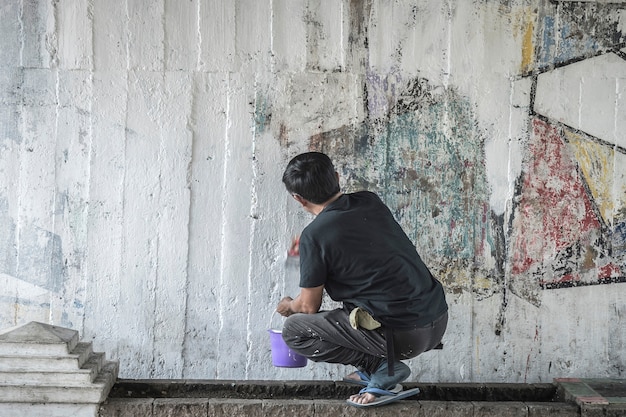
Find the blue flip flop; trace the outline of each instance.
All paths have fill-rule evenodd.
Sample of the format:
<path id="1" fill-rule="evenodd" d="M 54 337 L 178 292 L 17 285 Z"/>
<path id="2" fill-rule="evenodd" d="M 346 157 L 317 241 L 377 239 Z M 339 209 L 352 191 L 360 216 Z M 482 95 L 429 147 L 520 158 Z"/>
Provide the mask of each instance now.
<path id="1" fill-rule="evenodd" d="M 397 401 L 417 394 L 420 392 L 419 388 L 415 388 L 403 391 L 394 391 L 399 386 L 395 386 L 394 390 L 384 390 L 377 388 L 367 387 L 360 390 L 359 394 L 370 393 L 375 395 L 376 399 L 372 402 L 365 404 L 361 404 L 354 402 L 349 399 L 347 401 L 350 405 L 361 408 L 379 406 Z"/>

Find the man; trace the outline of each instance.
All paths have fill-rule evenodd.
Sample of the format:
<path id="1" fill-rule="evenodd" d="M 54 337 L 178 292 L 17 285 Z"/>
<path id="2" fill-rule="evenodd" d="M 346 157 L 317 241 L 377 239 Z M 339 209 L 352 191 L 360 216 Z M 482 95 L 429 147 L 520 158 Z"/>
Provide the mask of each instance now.
<path id="1" fill-rule="evenodd" d="M 412 358 L 437 346 L 446 330 L 448 309 L 441 283 L 435 279 L 422 261 L 415 248 L 387 207 L 376 194 L 366 191 L 344 194 L 340 191 L 339 178 L 331 160 L 324 153 L 308 152 L 294 157 L 289 163 L 282 178 L 287 190 L 304 209 L 317 217 L 301 232 L 299 247 L 300 255 L 300 293 L 296 298 L 284 297 L 275 309 L 287 318 L 283 330 L 283 338 L 290 348 L 313 361 L 354 365 L 358 370 L 343 379 L 366 386 L 358 393 L 347 401 L 354 406 L 369 406 L 399 398 L 402 387 L 398 384 L 410 376 L 410 368 L 399 360 Z M 320 311 L 324 289 L 333 300 L 342 302 L 344 307 L 329 311 Z"/>

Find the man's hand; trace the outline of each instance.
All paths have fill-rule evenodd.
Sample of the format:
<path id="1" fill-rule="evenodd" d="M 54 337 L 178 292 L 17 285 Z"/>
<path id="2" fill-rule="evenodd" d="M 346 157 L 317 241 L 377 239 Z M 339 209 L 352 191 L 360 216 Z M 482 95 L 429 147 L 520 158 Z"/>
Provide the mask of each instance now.
<path id="1" fill-rule="evenodd" d="M 295 299 L 288 297 L 284 297 L 279 303 L 276 309 L 277 312 L 283 316 L 287 317 L 293 314 L 298 313 L 313 314 L 318 312 L 321 305 L 324 286 L 313 287 L 315 288 L 301 288 L 300 293 Z"/>
<path id="2" fill-rule="evenodd" d="M 294 300 L 290 297 L 283 297 L 285 298 L 281 299 L 276 309 L 276 311 L 280 314 L 285 317 L 287 317 L 294 313 L 291 308 L 291 302 Z"/>

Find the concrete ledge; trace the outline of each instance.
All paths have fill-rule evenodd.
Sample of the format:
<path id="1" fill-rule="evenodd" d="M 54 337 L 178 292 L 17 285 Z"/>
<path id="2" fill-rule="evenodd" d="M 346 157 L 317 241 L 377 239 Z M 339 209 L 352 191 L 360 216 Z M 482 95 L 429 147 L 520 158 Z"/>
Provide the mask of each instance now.
<path id="1" fill-rule="evenodd" d="M 556 386 L 552 384 L 427 384 L 405 383 L 406 388 L 418 387 L 422 391 L 418 396 L 382 407 L 361 409 L 346 404 L 345 400 L 360 389 L 354 385 L 341 382 L 323 381 L 217 381 L 195 380 L 119 380 L 111 391 L 110 396 L 100 407 L 99 417 L 119 417 L 136 416 L 159 417 L 278 416 L 292 416 L 296 415 L 328 417 L 371 416 L 384 417 L 388 416 L 435 417 L 459 416 L 464 417 L 541 417 L 545 416 L 562 417 L 583 416 L 577 404 L 563 403 L 558 399 Z"/>
<path id="2" fill-rule="evenodd" d="M 132 416 L 159 417 L 207 417 L 236 416 L 278 416 L 361 417 L 370 416 L 383 417 L 400 415 L 410 417 L 534 417 L 546 416 L 559 417 L 577 417 L 581 415 L 578 407 L 572 404 L 556 403 L 488 402 L 423 401 L 407 400 L 377 408 L 361 409 L 347 405 L 344 400 L 254 399 L 217 398 L 210 399 L 192 398 L 163 399 L 111 398 L 100 406 L 99 417 L 128 417 Z"/>
<path id="3" fill-rule="evenodd" d="M 312 400 L 327 399 L 344 400 L 358 391 L 357 385 L 336 381 L 309 381 L 303 380 L 289 381 L 217 380 L 139 380 L 119 379 L 110 391 L 109 398 L 228 398 L 251 399 L 308 399 Z M 428 384 L 406 382 L 402 384 L 407 389 L 418 387 L 421 392 L 415 399 L 430 401 L 506 402 L 510 401 L 531 402 L 552 402 L 557 398 L 557 387 L 553 384 L 522 384 L 464 383 Z"/>

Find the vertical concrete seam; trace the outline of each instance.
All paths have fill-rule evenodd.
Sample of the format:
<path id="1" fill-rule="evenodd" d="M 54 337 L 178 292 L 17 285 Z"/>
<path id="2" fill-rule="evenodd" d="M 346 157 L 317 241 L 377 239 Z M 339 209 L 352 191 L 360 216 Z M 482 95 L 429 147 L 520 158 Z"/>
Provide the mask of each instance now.
<path id="1" fill-rule="evenodd" d="M 185 135 L 188 139 L 185 145 L 190 147 L 187 156 L 185 183 L 184 188 L 188 190 L 186 203 L 187 205 L 187 231 L 184 266 L 184 292 L 185 296 L 182 302 L 184 303 L 182 309 L 183 313 L 180 340 L 180 370 L 178 377 L 182 379 L 185 371 L 185 363 L 186 339 L 188 319 L 187 313 L 188 311 L 189 285 L 190 285 L 189 278 L 190 242 L 191 209 L 192 205 L 191 200 L 191 187 L 192 175 L 193 141 L 194 140 L 192 123 L 195 86 L 193 72 L 187 74 L 189 86 L 188 106 L 189 112 L 186 116 L 185 131 L 190 135 Z"/>
<path id="2" fill-rule="evenodd" d="M 45 46 L 46 44 L 46 51 L 48 52 L 49 56 L 48 68 L 53 68 L 58 66 L 59 62 L 58 46 L 57 22 L 57 5 L 59 0 L 51 0 L 51 12 L 49 12 L 47 17 L 48 21 L 47 23 L 51 24 L 51 27 L 46 28 L 51 30 L 51 34 L 46 32 Z"/>
<path id="3" fill-rule="evenodd" d="M 190 113 L 187 118 L 186 128 L 190 131 L 191 139 L 189 156 L 186 171 L 186 187 L 189 191 L 187 205 L 187 246 L 185 263 L 184 304 L 183 330 L 181 348 L 181 377 L 185 379 L 185 374 L 187 367 L 187 334 L 189 330 L 189 322 L 188 315 L 189 307 L 190 267 L 190 257 L 191 237 L 192 233 L 191 228 L 191 224 L 193 200 L 192 191 L 193 167 L 194 149 L 195 133 L 193 117 L 194 118 L 196 101 L 195 99 L 196 83 L 194 74 L 191 74 L 190 81 L 190 103 L 189 108 Z"/>
<path id="4" fill-rule="evenodd" d="M 20 257 L 20 248 L 21 226 L 20 215 L 22 204 L 21 194 L 19 191 L 21 188 L 20 184 L 22 176 L 22 150 L 24 147 L 23 132 L 26 132 L 25 120 L 23 116 L 24 112 L 25 102 L 23 87 L 19 89 L 20 98 L 19 103 L 19 112 L 17 125 L 21 127 L 19 145 L 18 157 L 19 159 L 18 163 L 17 194 L 17 217 L 15 220 L 15 230 L 14 243 L 16 250 L 15 276 L 19 276 L 21 255 Z M 20 46 L 20 64 L 22 68 L 20 70 L 20 80 L 22 85 L 24 81 L 24 76 L 23 53 L 25 37 L 23 17 L 24 9 L 24 2 L 20 2 L 20 15 L 19 19 L 20 25 L 20 35 L 21 39 Z M 17 309 L 18 295 L 16 291 L 12 319 L 12 325 L 17 325 L 17 317 L 18 313 Z"/>
<path id="5" fill-rule="evenodd" d="M 53 136 L 54 140 L 53 170 L 54 172 L 53 176 L 54 180 L 52 199 L 49 216 L 51 216 L 51 232 L 56 234 L 56 211 L 58 192 L 56 154 L 56 147 L 58 142 L 60 110 L 60 71 L 58 67 L 52 70 L 56 77 L 55 80 L 55 109 L 54 132 Z M 56 297 L 52 291 L 50 293 L 50 301 L 48 304 L 48 323 L 54 324 L 53 309 L 54 311 L 54 302 L 51 300 Z M 54 258 L 51 256 L 48 261 L 49 262 L 48 266 L 51 271 L 54 269 L 52 263 Z M 62 290 L 63 294 L 65 298 L 65 281 Z M 62 246 L 61 248 L 61 255 L 64 256 Z M 64 244 L 61 241 L 61 246 Z"/>
<path id="6" fill-rule="evenodd" d="M 161 70 L 164 74 L 168 69 L 168 64 L 167 41 L 167 34 L 166 29 L 167 31 L 166 20 L 166 4 L 167 0 L 162 0 L 161 4 L 162 8 L 161 13 L 161 24 L 163 32 L 163 36 L 161 40 L 162 57 L 161 66 Z"/>
<path id="7" fill-rule="evenodd" d="M 130 16 L 128 13 L 128 1 L 126 1 L 127 9 L 126 31 L 128 36 L 126 38 L 126 51 L 127 55 L 125 75 L 125 89 L 124 106 L 123 147 L 122 151 L 123 165 L 120 181 L 121 188 L 120 192 L 121 230 L 119 268 L 120 272 L 126 270 L 127 260 L 126 251 L 127 243 L 126 232 L 127 228 L 126 203 L 126 199 L 127 189 L 126 184 L 127 172 L 126 168 L 128 161 L 128 126 L 129 114 L 128 110 L 129 106 L 130 58 Z M 117 285 L 117 300 L 122 300 L 122 285 Z M 120 344 L 125 342 L 118 336 L 116 343 L 116 351 L 120 353 Z M 116 328 L 119 334 L 119 326 Z"/>
<path id="8" fill-rule="evenodd" d="M 340 39 L 341 45 L 339 49 L 340 51 L 340 56 L 339 58 L 340 62 L 339 66 L 340 66 L 342 72 L 346 71 L 346 50 L 348 46 L 345 41 L 345 20 L 346 18 L 344 5 L 344 1 L 340 2 L 339 11 L 341 17 L 340 22 Z M 348 21 L 350 19 L 348 16 Z"/>
<path id="9" fill-rule="evenodd" d="M 91 98 L 88 103 L 88 117 L 89 121 L 88 126 L 88 139 L 87 175 L 85 181 L 85 190 L 84 194 L 86 198 L 85 219 L 86 224 L 85 231 L 85 242 L 89 242 L 89 234 L 90 230 L 89 223 L 90 214 L 92 206 L 90 197 L 91 193 L 91 180 L 92 172 L 91 172 L 93 152 L 93 117 L 94 77 L 95 56 L 92 48 L 92 69 L 89 73 L 90 94 Z M 89 290 L 89 281 L 86 268 L 81 268 L 82 279 L 86 300 Z M 85 334 L 86 310 L 83 306 L 83 313 L 81 318 L 80 333 Z M 89 244 L 86 244 L 84 250 L 83 261 L 89 260 Z M 92 34 L 93 32 L 93 19 L 92 21 Z"/>
<path id="10" fill-rule="evenodd" d="M 273 74 L 277 71 L 277 55 L 274 50 L 274 38 L 273 25 L 275 16 L 274 15 L 274 2 L 270 0 L 269 5 L 269 49 L 270 53 L 269 66 L 270 73 Z"/>
<path id="11" fill-rule="evenodd" d="M 216 342 L 216 364 L 219 364 L 221 353 L 221 336 L 224 325 L 224 309 L 225 275 L 224 271 L 225 261 L 225 245 L 227 209 L 227 198 L 221 199 L 221 215 L 222 219 L 220 233 L 220 257 L 218 303 L 218 336 Z M 224 156 L 222 183 L 224 188 L 228 182 L 228 170 L 230 146 L 229 126 L 231 122 L 231 84 L 231 73 L 226 73 L 226 119 L 224 135 Z M 220 374 L 220 369 L 216 365 L 215 378 L 219 380 Z"/>
<path id="12" fill-rule="evenodd" d="M 259 176 L 258 161 L 256 154 L 256 148 L 258 136 L 257 123 L 253 123 L 251 156 L 252 174 L 250 189 L 251 203 L 250 210 L 250 231 L 248 245 L 248 258 L 247 301 L 246 305 L 247 311 L 246 336 L 246 362 L 244 370 L 245 379 L 249 378 L 250 365 L 252 357 L 251 346 L 253 340 L 251 335 L 252 331 L 251 321 L 252 311 L 250 299 L 252 298 L 254 280 L 252 279 L 253 271 L 252 259 L 254 242 L 257 230 L 257 220 L 258 216 L 257 211 L 258 210 L 257 181 Z M 256 114 L 258 103 L 258 84 L 255 76 L 253 92 L 255 97 L 253 101 L 254 105 L 251 113 Z"/>
<path id="13" fill-rule="evenodd" d="M 513 78 L 509 78 L 509 103 L 508 120 L 507 171 L 507 178 L 509 186 L 507 201 L 513 198 L 514 194 L 514 180 L 512 176 L 513 167 L 511 165 L 512 153 L 512 147 L 511 145 L 513 133 L 512 129 L 513 121 L 514 96 L 515 86 L 515 82 Z M 506 309 L 508 302 L 508 276 L 506 266 L 503 264 L 502 273 L 502 280 L 501 285 L 502 299 L 495 327 L 495 331 L 498 336 L 503 333 L 506 320 Z M 504 213 L 502 215 L 502 237 L 503 243 L 506 247 L 505 229 L 507 224 L 505 220 L 508 210 L 506 209 L 507 203 L 505 203 Z"/>
<path id="14" fill-rule="evenodd" d="M 168 139 L 164 136 L 164 126 L 158 118 L 159 138 L 159 145 L 157 158 L 158 174 L 158 184 L 156 189 L 157 195 L 154 201 L 157 201 L 156 214 L 156 225 L 154 239 L 155 243 L 154 252 L 151 257 L 154 261 L 153 267 L 154 269 L 154 279 L 152 299 L 153 301 L 152 309 L 153 313 L 152 317 L 154 326 L 158 320 L 159 300 L 160 266 L 160 259 L 159 255 L 161 239 L 161 228 L 164 221 L 163 219 L 164 203 L 162 199 L 163 195 L 163 165 L 165 149 L 164 141 Z M 157 331 L 153 328 L 151 333 L 152 337 L 152 366 L 150 372 L 153 377 L 157 371 L 159 350 L 157 336 Z M 166 70 L 162 69 L 160 76 L 161 80 L 159 88 L 161 96 L 166 96 Z M 161 21 L 164 23 L 164 16 Z"/>
<path id="15" fill-rule="evenodd" d="M 620 77 L 615 77 L 615 98 L 613 107 L 614 109 L 613 125 L 614 123 L 613 132 L 614 132 L 613 139 L 613 178 L 619 178 L 619 173 L 617 168 L 618 142 L 618 120 L 620 120 L 619 110 L 620 86 Z M 612 181 L 612 200 L 615 202 L 619 201 L 620 196 L 619 181 Z M 618 204 L 614 203 L 611 218 L 611 227 L 614 227 L 619 211 Z"/>
<path id="16" fill-rule="evenodd" d="M 451 65 L 452 61 L 451 57 L 452 45 L 452 30 L 453 24 L 452 20 L 453 10 L 449 0 L 445 0 L 445 6 L 447 10 L 447 21 L 446 19 L 447 26 L 447 50 L 445 54 L 446 59 L 445 70 L 443 81 L 445 89 L 447 90 L 449 86 L 451 70 Z M 447 115 L 449 113 L 447 111 L 443 114 Z M 447 122 L 447 116 L 446 119 Z"/>
<path id="17" fill-rule="evenodd" d="M 95 42 L 94 19 L 94 0 L 88 0 L 87 7 L 87 17 L 91 30 L 91 36 L 90 40 L 91 58 L 88 62 L 89 68 L 90 71 L 94 71 L 95 67 L 95 53 L 94 48 Z"/>
<path id="18" fill-rule="evenodd" d="M 583 86 L 585 82 L 585 75 L 581 73 L 581 79 L 578 85 L 578 100 L 577 117 L 577 121 L 578 127 L 582 126 L 582 113 L 583 91 Z M 559 130 L 562 130 L 562 126 L 559 126 Z M 547 112 L 546 115 L 547 117 Z"/>
<path id="19" fill-rule="evenodd" d="M 18 35 L 20 40 L 19 53 L 19 64 L 23 69 L 24 65 L 23 58 L 25 38 L 24 27 L 24 22 L 23 18 L 24 12 L 24 0 L 21 0 L 18 11 L 18 19 L 19 31 Z"/>
<path id="20" fill-rule="evenodd" d="M 124 4 L 125 6 L 126 21 L 125 28 L 126 35 L 125 40 L 125 53 L 126 63 L 125 67 L 127 74 L 127 82 L 128 80 L 128 72 L 130 69 L 130 44 L 131 40 L 130 23 L 130 12 L 129 7 L 128 0 L 126 0 Z M 128 107 L 128 93 L 126 96 L 126 110 Z M 128 81 L 127 83 L 127 92 L 128 90 Z"/>
<path id="21" fill-rule="evenodd" d="M 197 37 L 196 54 L 196 66 L 195 71 L 199 71 L 202 67 L 201 63 L 202 57 L 202 43 L 203 41 L 201 28 L 202 20 L 201 15 L 201 11 L 202 1 L 198 1 L 197 7 L 196 22 Z M 193 103 L 193 97 L 192 100 Z"/>

